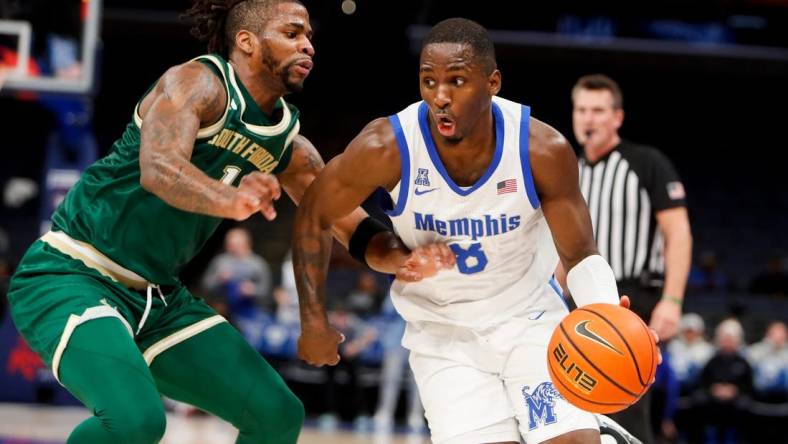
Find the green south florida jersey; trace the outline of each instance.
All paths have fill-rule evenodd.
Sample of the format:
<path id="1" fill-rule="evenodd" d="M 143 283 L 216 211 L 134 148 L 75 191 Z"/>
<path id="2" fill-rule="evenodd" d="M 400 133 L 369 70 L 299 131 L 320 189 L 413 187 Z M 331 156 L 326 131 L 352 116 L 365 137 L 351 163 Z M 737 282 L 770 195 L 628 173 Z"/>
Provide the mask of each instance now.
<path id="1" fill-rule="evenodd" d="M 138 112 L 140 100 L 134 112 L 133 119 L 120 139 L 115 142 L 109 154 L 89 167 L 56 210 L 52 218 L 54 231 L 62 231 L 77 240 L 86 242 L 117 263 L 155 284 L 172 285 L 177 283 L 179 270 L 195 256 L 220 223 L 220 218 L 183 211 L 173 207 L 141 187 L 139 159 L 141 119 Z M 254 171 L 276 174 L 284 170 L 290 160 L 292 142 L 299 130 L 298 109 L 280 99 L 276 107 L 281 119 L 277 122 L 262 112 L 235 74 L 231 65 L 219 55 L 211 54 L 194 59 L 207 65 L 219 76 L 227 91 L 227 106 L 221 119 L 214 124 L 199 130 L 191 159 L 192 163 L 212 178 L 237 186 L 242 176 Z"/>

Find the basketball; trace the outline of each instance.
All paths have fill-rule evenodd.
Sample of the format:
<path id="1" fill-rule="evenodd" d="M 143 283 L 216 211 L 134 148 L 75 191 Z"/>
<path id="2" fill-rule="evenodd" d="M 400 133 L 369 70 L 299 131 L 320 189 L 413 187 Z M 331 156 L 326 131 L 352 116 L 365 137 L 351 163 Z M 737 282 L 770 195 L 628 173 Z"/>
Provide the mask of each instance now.
<path id="1" fill-rule="evenodd" d="M 584 410 L 595 413 L 613 413 L 624 409 L 635 402 L 647 391 L 656 371 L 658 356 L 656 343 L 646 324 L 632 311 L 616 305 L 599 303 L 581 307 L 568 314 L 555 329 L 548 346 L 548 365 L 551 379 L 561 395 L 572 404 Z"/>

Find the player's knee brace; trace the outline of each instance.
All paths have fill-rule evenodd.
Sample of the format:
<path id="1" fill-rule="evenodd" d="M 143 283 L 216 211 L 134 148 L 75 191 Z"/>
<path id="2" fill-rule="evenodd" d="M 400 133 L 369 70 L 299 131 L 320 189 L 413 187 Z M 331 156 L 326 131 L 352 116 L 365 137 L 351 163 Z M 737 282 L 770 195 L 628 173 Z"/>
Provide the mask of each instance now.
<path id="1" fill-rule="evenodd" d="M 257 384 L 248 397 L 240 424 L 236 424 L 240 432 L 240 437 L 256 437 L 243 442 L 256 442 L 276 444 L 292 444 L 296 442 L 305 417 L 305 412 L 303 404 L 284 384 L 273 392 L 265 390 L 261 384 Z"/>

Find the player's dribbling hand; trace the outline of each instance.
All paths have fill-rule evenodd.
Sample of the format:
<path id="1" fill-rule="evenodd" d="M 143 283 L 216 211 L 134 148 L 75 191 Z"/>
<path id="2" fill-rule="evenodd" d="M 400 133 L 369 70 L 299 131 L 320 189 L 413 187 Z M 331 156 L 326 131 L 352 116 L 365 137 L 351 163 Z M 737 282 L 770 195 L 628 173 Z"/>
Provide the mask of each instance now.
<path id="1" fill-rule="evenodd" d="M 456 260 L 455 256 L 451 249 L 444 243 L 434 243 L 429 245 L 420 246 L 412 250 L 405 262 L 397 269 L 396 275 L 396 279 L 406 282 L 417 282 L 425 278 L 432 277 L 442 270 L 454 267 Z"/>
<path id="2" fill-rule="evenodd" d="M 274 206 L 274 201 L 280 198 L 281 193 L 281 189 L 278 181 L 275 176 L 269 174 L 256 171 L 246 175 L 241 180 L 239 186 L 235 189 L 235 193 L 230 204 L 230 213 L 229 218 L 240 221 L 246 219 L 258 211 L 262 213 L 267 220 L 273 220 L 276 216 L 276 212 Z"/>
<path id="3" fill-rule="evenodd" d="M 303 329 L 298 339 L 297 350 L 299 358 L 311 365 L 319 367 L 326 365 L 336 365 L 340 359 L 337 346 L 345 340 L 345 336 L 327 324 L 324 328 L 315 328 Z"/>
<path id="4" fill-rule="evenodd" d="M 621 307 L 629 309 L 631 303 L 629 297 L 625 295 L 622 295 L 619 301 L 619 304 Z M 658 334 L 653 328 L 649 328 L 649 332 L 650 331 L 656 343 L 658 344 L 660 340 Z M 657 348 L 658 361 L 657 359 L 658 364 L 662 364 L 662 356 L 661 351 L 659 347 Z"/>

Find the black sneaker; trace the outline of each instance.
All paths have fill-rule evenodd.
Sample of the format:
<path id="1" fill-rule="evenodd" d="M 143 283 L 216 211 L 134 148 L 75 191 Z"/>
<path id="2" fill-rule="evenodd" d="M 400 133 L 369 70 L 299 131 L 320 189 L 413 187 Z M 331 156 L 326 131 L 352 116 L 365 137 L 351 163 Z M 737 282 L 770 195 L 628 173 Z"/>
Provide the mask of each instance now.
<path id="1" fill-rule="evenodd" d="M 595 418 L 596 418 L 600 428 L 600 433 L 602 444 L 612 443 L 619 444 L 641 444 L 643 442 L 633 436 L 617 423 L 608 417 L 600 414 L 595 414 Z M 614 441 L 610 441 L 612 437 Z"/>

